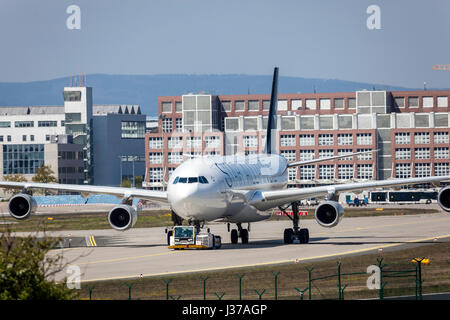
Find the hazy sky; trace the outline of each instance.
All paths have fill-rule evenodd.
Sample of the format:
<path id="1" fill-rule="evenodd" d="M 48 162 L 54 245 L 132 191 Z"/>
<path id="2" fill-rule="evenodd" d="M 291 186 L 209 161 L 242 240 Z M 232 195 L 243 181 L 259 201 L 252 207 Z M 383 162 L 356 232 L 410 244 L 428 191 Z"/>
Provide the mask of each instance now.
<path id="1" fill-rule="evenodd" d="M 429 87 L 450 87 L 450 71 L 433 70 L 434 65 L 450 65 L 450 1 L 446 0 L 326 0 L 128 0 L 0 0 L 0 82 L 19 82 L 51 79 L 78 73 L 78 68 L 87 73 L 128 74 L 171 74 L 175 73 L 202 74 L 271 74 L 273 66 L 280 66 L 280 75 L 348 80 L 411 87 L 422 87 L 425 80 Z M 71 14 L 65 12 L 70 5 L 77 5 L 81 10 L 80 29 L 69 30 L 66 23 Z M 366 12 L 370 5 L 379 5 L 381 29 L 370 30 L 366 24 L 372 15 Z"/>

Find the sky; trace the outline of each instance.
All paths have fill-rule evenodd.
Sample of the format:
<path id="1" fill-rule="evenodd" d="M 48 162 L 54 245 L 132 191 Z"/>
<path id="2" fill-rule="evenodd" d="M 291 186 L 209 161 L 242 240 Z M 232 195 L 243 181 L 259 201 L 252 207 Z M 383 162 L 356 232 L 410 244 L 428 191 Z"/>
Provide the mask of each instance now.
<path id="1" fill-rule="evenodd" d="M 346 80 L 418 88 L 426 82 L 428 87 L 450 88 L 450 70 L 433 70 L 434 65 L 450 65 L 450 1 L 442 0 L 215 0 L 0 0 L 0 82 L 25 82 L 58 78 L 81 72 L 89 74 L 232 74 L 270 75 L 275 65 L 279 67 L 281 76 Z M 73 4 L 79 8 L 79 19 L 73 19 L 73 11 L 66 11 Z M 80 29 L 69 29 L 68 23 L 73 26 L 78 20 Z M 378 14 L 367 9 L 374 5 L 379 8 Z"/>

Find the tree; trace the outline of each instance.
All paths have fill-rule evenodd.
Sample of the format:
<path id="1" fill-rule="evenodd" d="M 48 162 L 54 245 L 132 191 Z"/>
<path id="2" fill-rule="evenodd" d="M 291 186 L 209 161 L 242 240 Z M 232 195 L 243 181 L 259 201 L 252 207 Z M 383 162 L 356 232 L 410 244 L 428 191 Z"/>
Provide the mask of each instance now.
<path id="1" fill-rule="evenodd" d="M 41 166 L 41 167 L 37 169 L 35 174 L 32 179 L 33 182 L 44 183 L 56 183 L 57 181 L 56 176 L 55 178 L 54 173 L 50 166 L 44 165 Z"/>
<path id="2" fill-rule="evenodd" d="M 66 265 L 62 264 L 62 255 L 49 255 L 49 251 L 55 248 L 57 240 L 51 238 L 37 239 L 31 236 L 20 238 L 12 236 L 10 229 L 5 232 L 1 233 L 0 240 L 0 300 L 47 299 L 71 299 L 75 298 L 77 294 L 74 289 L 69 289 L 66 284 L 66 280 L 59 284 L 52 280 L 53 275 L 63 270 Z"/>
<path id="3" fill-rule="evenodd" d="M 23 174 L 8 174 L 3 176 L 3 181 L 20 182 L 26 182 L 27 180 Z M 3 188 L 4 192 L 7 193 L 13 193 L 19 189 L 21 188 L 8 187 L 10 188 Z"/>

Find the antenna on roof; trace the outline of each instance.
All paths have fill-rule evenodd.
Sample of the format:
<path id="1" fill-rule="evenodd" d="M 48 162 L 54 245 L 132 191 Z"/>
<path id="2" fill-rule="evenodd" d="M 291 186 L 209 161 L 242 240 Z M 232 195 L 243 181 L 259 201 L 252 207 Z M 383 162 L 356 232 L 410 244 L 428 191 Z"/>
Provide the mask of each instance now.
<path id="1" fill-rule="evenodd" d="M 426 83 L 425 81 L 424 83 L 424 91 L 426 91 L 427 90 Z"/>
<path id="2" fill-rule="evenodd" d="M 72 74 L 71 72 L 70 79 L 70 87 L 72 87 Z"/>
<path id="3" fill-rule="evenodd" d="M 84 74 L 84 85 L 86 88 L 86 71 Z"/>

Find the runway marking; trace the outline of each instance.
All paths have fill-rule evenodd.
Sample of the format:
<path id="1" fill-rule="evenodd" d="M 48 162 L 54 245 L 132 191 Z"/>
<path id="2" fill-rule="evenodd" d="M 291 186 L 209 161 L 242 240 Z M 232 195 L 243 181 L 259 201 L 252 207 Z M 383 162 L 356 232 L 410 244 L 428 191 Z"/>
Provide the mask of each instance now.
<path id="1" fill-rule="evenodd" d="M 101 260 L 89 262 L 85 262 L 77 263 L 77 265 L 86 265 L 103 263 L 107 263 L 123 261 L 140 259 L 155 256 L 166 255 L 176 253 L 175 251 L 169 251 L 165 252 L 139 256 L 130 257 L 118 258 L 113 259 Z"/>
<path id="2" fill-rule="evenodd" d="M 272 265 L 290 263 L 298 261 L 305 262 L 305 261 L 321 259 L 325 258 L 329 258 L 337 256 L 347 255 L 364 252 L 377 250 L 381 248 L 385 248 L 403 245 L 407 243 L 413 243 L 425 241 L 430 241 L 436 239 L 449 238 L 450 234 L 445 235 L 431 237 L 411 240 L 402 243 L 382 245 L 363 249 L 354 250 L 350 250 L 350 251 L 331 254 L 298 259 L 292 259 L 275 261 L 241 265 L 230 266 L 188 270 L 169 272 L 162 273 L 144 274 L 143 277 L 151 277 L 172 275 L 203 272 L 219 270 L 223 270 L 239 268 L 258 267 L 256 266 Z M 104 278 L 86 280 L 82 280 L 79 282 L 89 282 L 102 281 L 135 278 L 139 275 L 131 275 L 129 276 L 123 276 Z"/>
<path id="3" fill-rule="evenodd" d="M 92 247 L 96 247 L 97 245 L 95 241 L 95 239 L 93 235 L 90 235 L 89 237 L 89 241 Z"/>

